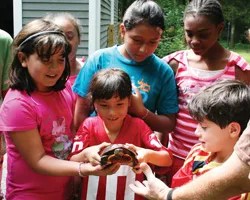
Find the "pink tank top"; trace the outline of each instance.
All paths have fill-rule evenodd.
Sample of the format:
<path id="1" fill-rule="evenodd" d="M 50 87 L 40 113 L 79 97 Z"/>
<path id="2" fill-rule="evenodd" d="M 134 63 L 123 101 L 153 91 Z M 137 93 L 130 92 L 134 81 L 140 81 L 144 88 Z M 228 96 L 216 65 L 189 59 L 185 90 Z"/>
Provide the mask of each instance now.
<path id="1" fill-rule="evenodd" d="M 207 78 L 199 77 L 193 73 L 191 69 L 188 65 L 187 56 L 187 50 L 179 51 L 169 55 L 162 59 L 168 63 L 173 59 L 179 63 L 177 71 L 175 77 L 177 85 L 179 92 L 178 100 L 179 104 L 179 111 L 177 117 L 176 126 L 174 130 L 169 136 L 169 147 L 172 151 L 174 156 L 185 159 L 192 146 L 194 146 L 198 141 L 198 137 L 194 134 L 197 124 L 197 123 L 189 114 L 188 110 L 187 105 L 191 98 L 199 91 L 203 88 L 211 84 L 216 81 L 226 79 L 235 79 L 235 66 L 239 67 L 243 70 L 250 70 L 250 67 L 244 59 L 236 53 L 232 52 L 230 56 L 229 61 L 223 70 L 217 71 L 219 72 Z"/>

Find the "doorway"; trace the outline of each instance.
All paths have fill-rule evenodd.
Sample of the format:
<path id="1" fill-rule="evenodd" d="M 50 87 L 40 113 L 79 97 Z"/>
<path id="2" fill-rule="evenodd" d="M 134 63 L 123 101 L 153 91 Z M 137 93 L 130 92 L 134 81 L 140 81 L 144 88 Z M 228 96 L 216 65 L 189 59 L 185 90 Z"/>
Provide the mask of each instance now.
<path id="1" fill-rule="evenodd" d="M 13 38 L 13 0 L 5 0 L 1 2 L 0 7 L 0 29 L 2 29 L 9 33 Z"/>

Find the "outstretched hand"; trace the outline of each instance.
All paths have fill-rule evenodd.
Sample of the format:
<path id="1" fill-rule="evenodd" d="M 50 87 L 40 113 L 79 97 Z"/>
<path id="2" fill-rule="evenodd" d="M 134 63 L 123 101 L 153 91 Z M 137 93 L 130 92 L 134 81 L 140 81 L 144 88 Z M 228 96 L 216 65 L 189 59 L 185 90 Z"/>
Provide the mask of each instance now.
<path id="1" fill-rule="evenodd" d="M 170 187 L 169 189 L 165 183 L 164 183 L 159 179 L 155 177 L 149 165 L 145 163 L 141 163 L 140 166 L 140 167 L 142 171 L 145 175 L 147 179 L 141 183 L 142 182 L 137 181 L 136 180 L 134 184 L 130 184 L 129 187 L 137 194 L 146 197 L 147 199 L 154 200 L 165 200 L 167 199 L 167 195 L 170 189 Z"/>
<path id="2" fill-rule="evenodd" d="M 126 143 L 126 146 L 128 146 L 128 148 L 136 152 L 137 154 L 137 156 L 136 157 L 139 163 L 145 162 L 146 164 L 148 161 L 148 154 L 149 150 L 141 147 L 139 147 L 135 145 L 128 143 Z"/>

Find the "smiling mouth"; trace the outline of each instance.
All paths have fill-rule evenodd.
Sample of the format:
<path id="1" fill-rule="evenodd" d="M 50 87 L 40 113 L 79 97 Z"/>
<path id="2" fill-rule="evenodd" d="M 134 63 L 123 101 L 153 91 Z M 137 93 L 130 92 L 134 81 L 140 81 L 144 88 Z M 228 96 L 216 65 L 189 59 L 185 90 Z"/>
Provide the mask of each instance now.
<path id="1" fill-rule="evenodd" d="M 191 49 L 195 52 L 200 52 L 204 49 L 200 48 L 193 48 Z"/>
<path id="2" fill-rule="evenodd" d="M 47 77 L 54 78 L 57 76 L 55 75 L 46 75 Z"/>
<path id="3" fill-rule="evenodd" d="M 114 121 L 118 119 L 119 118 L 110 118 L 107 120 Z"/>

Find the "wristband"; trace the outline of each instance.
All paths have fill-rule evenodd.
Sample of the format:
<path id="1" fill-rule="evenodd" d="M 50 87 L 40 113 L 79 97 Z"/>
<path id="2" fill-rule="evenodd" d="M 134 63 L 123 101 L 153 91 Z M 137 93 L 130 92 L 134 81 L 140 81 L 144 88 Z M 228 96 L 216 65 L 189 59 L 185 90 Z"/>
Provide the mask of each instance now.
<path id="1" fill-rule="evenodd" d="M 173 200 L 172 197 L 173 191 L 176 189 L 174 188 L 170 190 L 167 195 L 167 199 L 165 200 Z"/>
<path id="2" fill-rule="evenodd" d="M 81 165 L 85 163 L 81 162 L 79 164 L 78 170 L 78 174 L 80 177 L 84 177 L 84 176 L 81 172 Z"/>
<path id="3" fill-rule="evenodd" d="M 144 120 L 145 119 L 146 119 L 149 113 L 149 111 L 150 110 L 146 109 L 146 114 L 140 118 Z"/>

